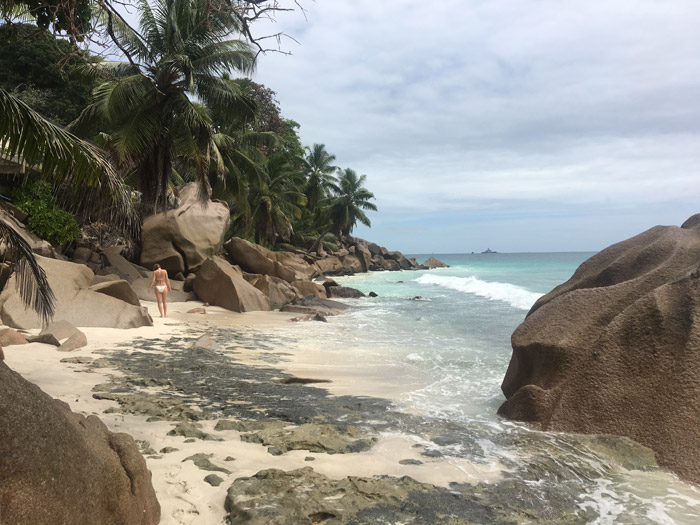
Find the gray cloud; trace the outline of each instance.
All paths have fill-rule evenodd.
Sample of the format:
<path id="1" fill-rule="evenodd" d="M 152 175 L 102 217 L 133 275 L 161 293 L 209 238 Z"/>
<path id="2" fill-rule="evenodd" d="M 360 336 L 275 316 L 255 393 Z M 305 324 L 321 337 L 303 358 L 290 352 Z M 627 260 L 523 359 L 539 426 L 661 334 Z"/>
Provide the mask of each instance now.
<path id="1" fill-rule="evenodd" d="M 700 4 L 694 1 L 522 1 L 448 0 L 430 3 L 419 1 L 322 0 L 306 4 L 308 21 L 298 14 L 281 17 L 275 25 L 299 38 L 301 46 L 287 45 L 293 56 L 269 54 L 261 59 L 256 79 L 277 91 L 284 115 L 299 122 L 304 143 L 323 142 L 337 157 L 338 163 L 364 173 L 382 211 L 400 215 L 402 210 L 477 209 L 489 210 L 517 202 L 522 209 L 549 201 L 590 207 L 592 213 L 599 207 L 664 205 L 671 209 L 679 202 L 700 199 L 700 186 L 696 183 L 700 158 Z"/>

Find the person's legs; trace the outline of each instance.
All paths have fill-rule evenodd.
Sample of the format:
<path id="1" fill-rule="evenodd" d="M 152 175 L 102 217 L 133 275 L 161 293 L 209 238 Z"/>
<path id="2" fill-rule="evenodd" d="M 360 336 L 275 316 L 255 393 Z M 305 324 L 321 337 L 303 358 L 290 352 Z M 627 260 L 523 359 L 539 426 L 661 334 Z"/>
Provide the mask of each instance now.
<path id="1" fill-rule="evenodd" d="M 163 306 L 164 300 L 163 296 L 164 294 L 156 289 L 155 293 L 157 300 L 158 307 L 160 314 L 161 317 L 164 317 Z"/>
<path id="2" fill-rule="evenodd" d="M 166 289 L 162 294 L 163 312 L 162 312 L 164 317 L 167 317 L 167 296 L 168 292 L 167 287 Z"/>

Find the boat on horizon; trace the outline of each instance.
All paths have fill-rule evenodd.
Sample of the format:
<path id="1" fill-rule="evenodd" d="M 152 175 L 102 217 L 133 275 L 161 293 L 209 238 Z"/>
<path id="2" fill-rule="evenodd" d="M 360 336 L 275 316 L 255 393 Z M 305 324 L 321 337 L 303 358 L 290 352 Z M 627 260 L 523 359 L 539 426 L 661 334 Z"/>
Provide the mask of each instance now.
<path id="1" fill-rule="evenodd" d="M 488 249 L 480 253 L 485 254 L 495 254 L 499 252 L 495 251 L 494 251 L 489 248 L 486 248 Z"/>

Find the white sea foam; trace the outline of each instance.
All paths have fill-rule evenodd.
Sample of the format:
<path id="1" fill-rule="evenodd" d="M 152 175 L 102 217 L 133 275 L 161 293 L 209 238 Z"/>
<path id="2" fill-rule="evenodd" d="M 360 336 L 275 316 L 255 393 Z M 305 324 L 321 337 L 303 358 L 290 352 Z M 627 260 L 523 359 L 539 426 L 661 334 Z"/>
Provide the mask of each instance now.
<path id="1" fill-rule="evenodd" d="M 424 274 L 414 281 L 420 284 L 433 285 L 486 298 L 491 300 L 504 301 L 516 308 L 525 310 L 529 310 L 534 303 L 542 294 L 532 292 L 519 286 L 507 283 L 483 281 L 474 277 L 459 277 L 429 274 Z"/>

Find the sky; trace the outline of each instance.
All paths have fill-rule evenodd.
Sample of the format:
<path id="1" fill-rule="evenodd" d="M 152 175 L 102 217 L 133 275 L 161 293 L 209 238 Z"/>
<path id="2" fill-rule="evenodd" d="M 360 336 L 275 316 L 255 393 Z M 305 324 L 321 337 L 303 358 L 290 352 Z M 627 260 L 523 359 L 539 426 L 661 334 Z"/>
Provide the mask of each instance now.
<path id="1" fill-rule="evenodd" d="M 273 24 L 255 26 L 256 34 L 286 33 L 295 39 L 282 39 L 282 49 L 292 55 L 269 52 L 260 57 L 254 79 L 275 91 L 284 117 L 298 121 L 303 145 L 321 143 L 336 156 L 336 165 L 367 175 L 366 187 L 374 193 L 378 212 L 367 212 L 373 227 L 357 227 L 352 234 L 409 254 L 469 253 L 490 249 L 502 252 L 597 251 L 660 224 L 679 225 L 700 207 L 700 1 L 610 0 L 442 0 L 434 3 L 423 0 L 298 0 L 305 10 L 278 14 Z"/>

